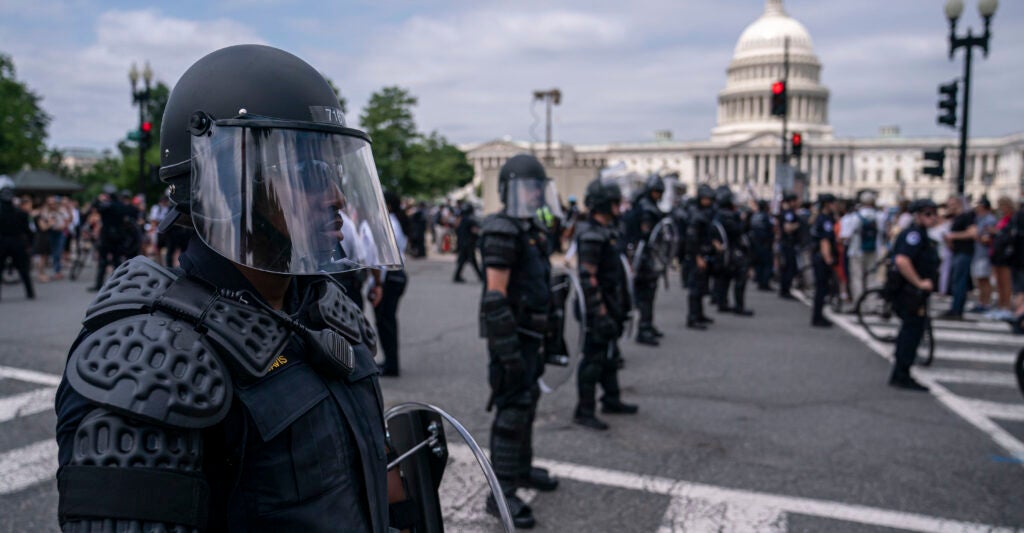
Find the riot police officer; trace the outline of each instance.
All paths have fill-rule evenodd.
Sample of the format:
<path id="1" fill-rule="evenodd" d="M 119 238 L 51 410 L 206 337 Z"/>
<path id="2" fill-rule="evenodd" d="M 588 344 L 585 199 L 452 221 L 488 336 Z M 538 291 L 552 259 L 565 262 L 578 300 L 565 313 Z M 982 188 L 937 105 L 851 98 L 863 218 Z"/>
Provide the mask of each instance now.
<path id="1" fill-rule="evenodd" d="M 597 384 L 601 384 L 603 391 L 601 401 L 603 414 L 635 414 L 639 407 L 621 401 L 617 374 L 622 362 L 617 340 L 622 334 L 629 310 L 628 295 L 624 293 L 627 274 L 619 257 L 618 236 L 615 229 L 622 197 L 621 191 L 617 184 L 604 182 L 598 177 L 586 189 L 585 204 L 588 209 L 587 219 L 577 234 L 578 272 L 586 309 L 586 335 L 584 340 L 583 357 L 578 370 L 578 402 L 573 419 L 576 424 L 599 430 L 606 430 L 609 426 L 595 416 Z"/>
<path id="2" fill-rule="evenodd" d="M 98 246 L 98 262 L 95 285 L 88 290 L 94 292 L 99 291 L 103 283 L 108 267 L 115 269 L 127 258 L 126 253 L 134 238 L 132 217 L 137 215 L 137 211 L 122 202 L 115 187 L 109 184 L 103 187 L 103 194 L 99 197 L 95 208 L 100 215 L 101 223 Z"/>
<path id="3" fill-rule="evenodd" d="M 363 267 L 400 268 L 401 261 L 383 204 L 367 134 L 346 126 L 333 88 L 315 68 L 287 52 L 266 46 L 240 45 L 214 51 L 186 70 L 168 98 L 161 134 L 161 179 L 169 184 L 174 209 L 162 223 L 189 224 L 196 233 L 181 257 L 181 270 L 170 270 L 137 256 L 116 269 L 86 312 L 83 331 L 74 344 L 56 398 L 58 457 L 59 521 L 63 531 L 385 531 L 414 525 L 400 503 L 403 492 L 398 470 L 388 471 L 386 429 L 373 351 L 376 338 L 367 319 L 326 274 Z M 376 263 L 362 265 L 341 253 L 341 210 L 356 214 L 374 240 Z"/>
<path id="4" fill-rule="evenodd" d="M 715 302 L 718 306 L 720 312 L 732 312 L 741 316 L 752 316 L 753 312 L 745 307 L 745 295 L 746 281 L 749 268 L 749 246 L 741 214 L 736 209 L 732 192 L 727 188 L 716 193 L 717 207 L 715 215 L 715 229 L 713 240 L 720 243 L 723 249 L 720 255 L 722 259 L 721 266 L 714 276 Z M 732 285 L 735 305 L 729 306 L 729 286 Z"/>
<path id="5" fill-rule="evenodd" d="M 792 191 L 784 194 L 777 227 L 779 234 L 780 268 L 780 274 L 779 297 L 785 299 L 796 299 L 791 293 L 792 283 L 798 272 L 797 259 L 797 252 L 801 230 L 801 222 L 796 212 L 798 197 Z"/>
<path id="6" fill-rule="evenodd" d="M 927 230 L 938 223 L 936 204 L 929 199 L 920 199 L 911 202 L 910 211 L 914 216 L 912 224 L 898 235 L 893 248 L 893 257 L 887 279 L 886 291 L 893 303 L 893 309 L 902 321 L 897 337 L 893 369 L 889 381 L 890 386 L 915 391 L 929 391 L 926 387 L 914 380 L 910 372 L 926 327 L 929 297 L 937 285 L 940 262 L 936 245 L 928 236 Z"/>
<path id="7" fill-rule="evenodd" d="M 754 268 L 758 291 L 771 291 L 771 282 L 773 267 L 773 253 L 775 238 L 775 225 L 769 211 L 769 203 L 760 199 L 757 203 L 757 212 L 753 213 L 750 219 L 749 237 L 752 251 L 752 264 Z"/>
<path id="8" fill-rule="evenodd" d="M 491 392 L 488 408 L 494 407 L 496 412 L 491 431 L 491 461 L 517 527 L 530 528 L 536 523 L 531 508 L 516 495 L 516 487 L 529 487 L 544 491 L 554 490 L 558 483 L 544 469 L 532 467 L 532 429 L 540 392 L 537 381 L 544 369 L 542 347 L 547 331 L 551 300 L 551 269 L 549 258 L 551 252 L 547 220 L 541 220 L 539 214 L 561 216 L 555 185 L 536 158 L 525 153 L 508 159 L 499 172 L 499 194 L 504 207 L 501 212 L 488 216 L 482 223 L 480 245 L 485 275 L 485 288 L 481 301 L 481 329 L 488 342 L 489 361 L 488 374 Z M 487 503 L 488 513 L 498 515 L 496 502 L 489 496 Z"/>
<path id="9" fill-rule="evenodd" d="M 691 329 L 704 330 L 713 322 L 703 311 L 703 299 L 708 291 L 709 274 L 717 251 L 712 241 L 711 227 L 714 214 L 713 205 L 715 193 L 708 184 L 700 184 L 697 193 L 697 203 L 693 205 L 689 215 L 686 236 L 686 259 L 684 267 L 687 274 L 688 304 L 687 327 Z"/>
<path id="10" fill-rule="evenodd" d="M 29 268 L 29 258 L 26 250 L 32 236 L 27 213 L 13 205 L 14 191 L 13 181 L 6 177 L 0 177 L 0 222 L 0 269 L 6 268 L 7 258 L 11 259 L 25 287 L 25 291 L 27 299 L 35 299 L 35 294 Z"/>
<path id="11" fill-rule="evenodd" d="M 833 269 L 838 259 L 836 242 L 835 223 L 833 209 L 836 199 L 834 195 L 825 193 L 819 196 L 819 211 L 814 221 L 811 231 L 815 291 L 813 301 L 811 325 L 817 327 L 831 327 L 833 323 L 823 316 L 824 302 L 834 284 L 834 273 Z"/>
<path id="12" fill-rule="evenodd" d="M 639 321 L 636 342 L 658 347 L 658 338 L 664 334 L 654 326 L 654 301 L 663 265 L 659 265 L 654 257 L 655 253 L 650 241 L 653 230 L 665 215 L 657 205 L 665 191 L 665 185 L 661 177 L 655 173 L 648 178 L 643 192 L 631 208 L 630 219 L 632 223 L 627 223 L 628 250 L 630 255 L 639 254 L 638 258 L 634 257 L 634 263 L 637 267 L 634 273 L 635 303 L 639 312 Z"/>

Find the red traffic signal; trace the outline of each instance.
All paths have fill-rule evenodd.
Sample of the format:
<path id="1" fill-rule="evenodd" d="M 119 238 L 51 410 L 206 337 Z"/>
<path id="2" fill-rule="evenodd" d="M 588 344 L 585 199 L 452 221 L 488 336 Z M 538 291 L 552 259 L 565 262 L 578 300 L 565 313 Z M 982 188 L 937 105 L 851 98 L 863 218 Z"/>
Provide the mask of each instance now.
<path id="1" fill-rule="evenodd" d="M 771 115 L 776 116 L 785 117 L 787 110 L 787 97 L 786 82 L 781 80 L 772 83 L 771 90 Z"/>
<path id="2" fill-rule="evenodd" d="M 146 133 L 150 133 L 152 130 L 152 123 L 147 121 L 148 122 L 143 122 L 141 128 L 142 132 Z"/>
<path id="3" fill-rule="evenodd" d="M 785 90 L 785 83 L 781 81 L 777 81 L 772 84 L 771 90 L 773 95 L 782 95 Z"/>
<path id="4" fill-rule="evenodd" d="M 802 134 L 794 132 L 791 138 L 791 155 L 798 158 L 802 156 Z"/>

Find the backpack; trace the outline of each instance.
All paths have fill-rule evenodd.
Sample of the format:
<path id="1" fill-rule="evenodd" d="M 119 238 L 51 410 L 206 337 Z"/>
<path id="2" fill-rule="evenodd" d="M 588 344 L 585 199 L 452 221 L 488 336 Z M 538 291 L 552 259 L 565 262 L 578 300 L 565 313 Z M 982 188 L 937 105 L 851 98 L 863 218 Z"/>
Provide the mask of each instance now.
<path id="1" fill-rule="evenodd" d="M 875 252 L 877 248 L 878 230 L 878 225 L 877 218 L 869 219 L 857 212 L 857 216 L 860 222 L 860 234 L 861 238 L 860 249 L 862 252 L 869 253 Z"/>

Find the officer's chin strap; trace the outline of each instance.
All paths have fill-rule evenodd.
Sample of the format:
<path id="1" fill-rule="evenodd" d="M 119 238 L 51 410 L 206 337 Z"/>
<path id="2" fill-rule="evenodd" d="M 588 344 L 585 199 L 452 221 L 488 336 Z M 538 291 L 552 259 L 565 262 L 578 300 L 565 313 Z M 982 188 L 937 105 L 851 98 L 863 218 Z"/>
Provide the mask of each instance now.
<path id="1" fill-rule="evenodd" d="M 482 470 L 497 504 L 501 521 L 506 533 L 513 533 L 515 529 L 510 512 L 499 482 L 485 454 L 465 427 L 455 418 L 443 410 L 433 405 L 420 402 L 405 402 L 392 407 L 385 413 L 385 421 L 402 414 L 422 410 L 430 411 L 438 414 L 451 425 L 471 449 L 478 463 Z M 426 446 L 434 446 L 438 441 L 438 435 L 443 429 L 432 423 L 428 428 L 430 434 L 425 440 L 411 448 L 389 464 L 387 469 L 391 469 L 420 449 Z"/>

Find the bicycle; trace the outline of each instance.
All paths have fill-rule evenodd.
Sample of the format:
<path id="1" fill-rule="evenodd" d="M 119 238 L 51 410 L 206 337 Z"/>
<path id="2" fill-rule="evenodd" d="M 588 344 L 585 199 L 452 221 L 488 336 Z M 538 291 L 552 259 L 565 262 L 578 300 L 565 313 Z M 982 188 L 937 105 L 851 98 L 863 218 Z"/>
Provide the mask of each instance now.
<path id="1" fill-rule="evenodd" d="M 884 288 L 874 288 L 866 291 L 859 297 L 855 307 L 858 323 L 863 327 L 870 337 L 880 342 L 895 343 L 896 335 L 892 331 L 898 331 L 900 326 L 898 318 L 892 307 L 892 302 L 885 297 Z M 919 348 L 916 363 L 922 366 L 930 366 L 934 360 L 935 340 L 931 318 L 927 311 L 926 305 L 925 329 L 922 341 L 923 350 Z"/>
<path id="2" fill-rule="evenodd" d="M 77 279 L 86 266 L 89 266 L 94 256 L 93 249 L 93 244 L 91 239 L 83 238 L 76 247 L 76 252 L 69 270 L 69 278 L 73 281 Z"/>

